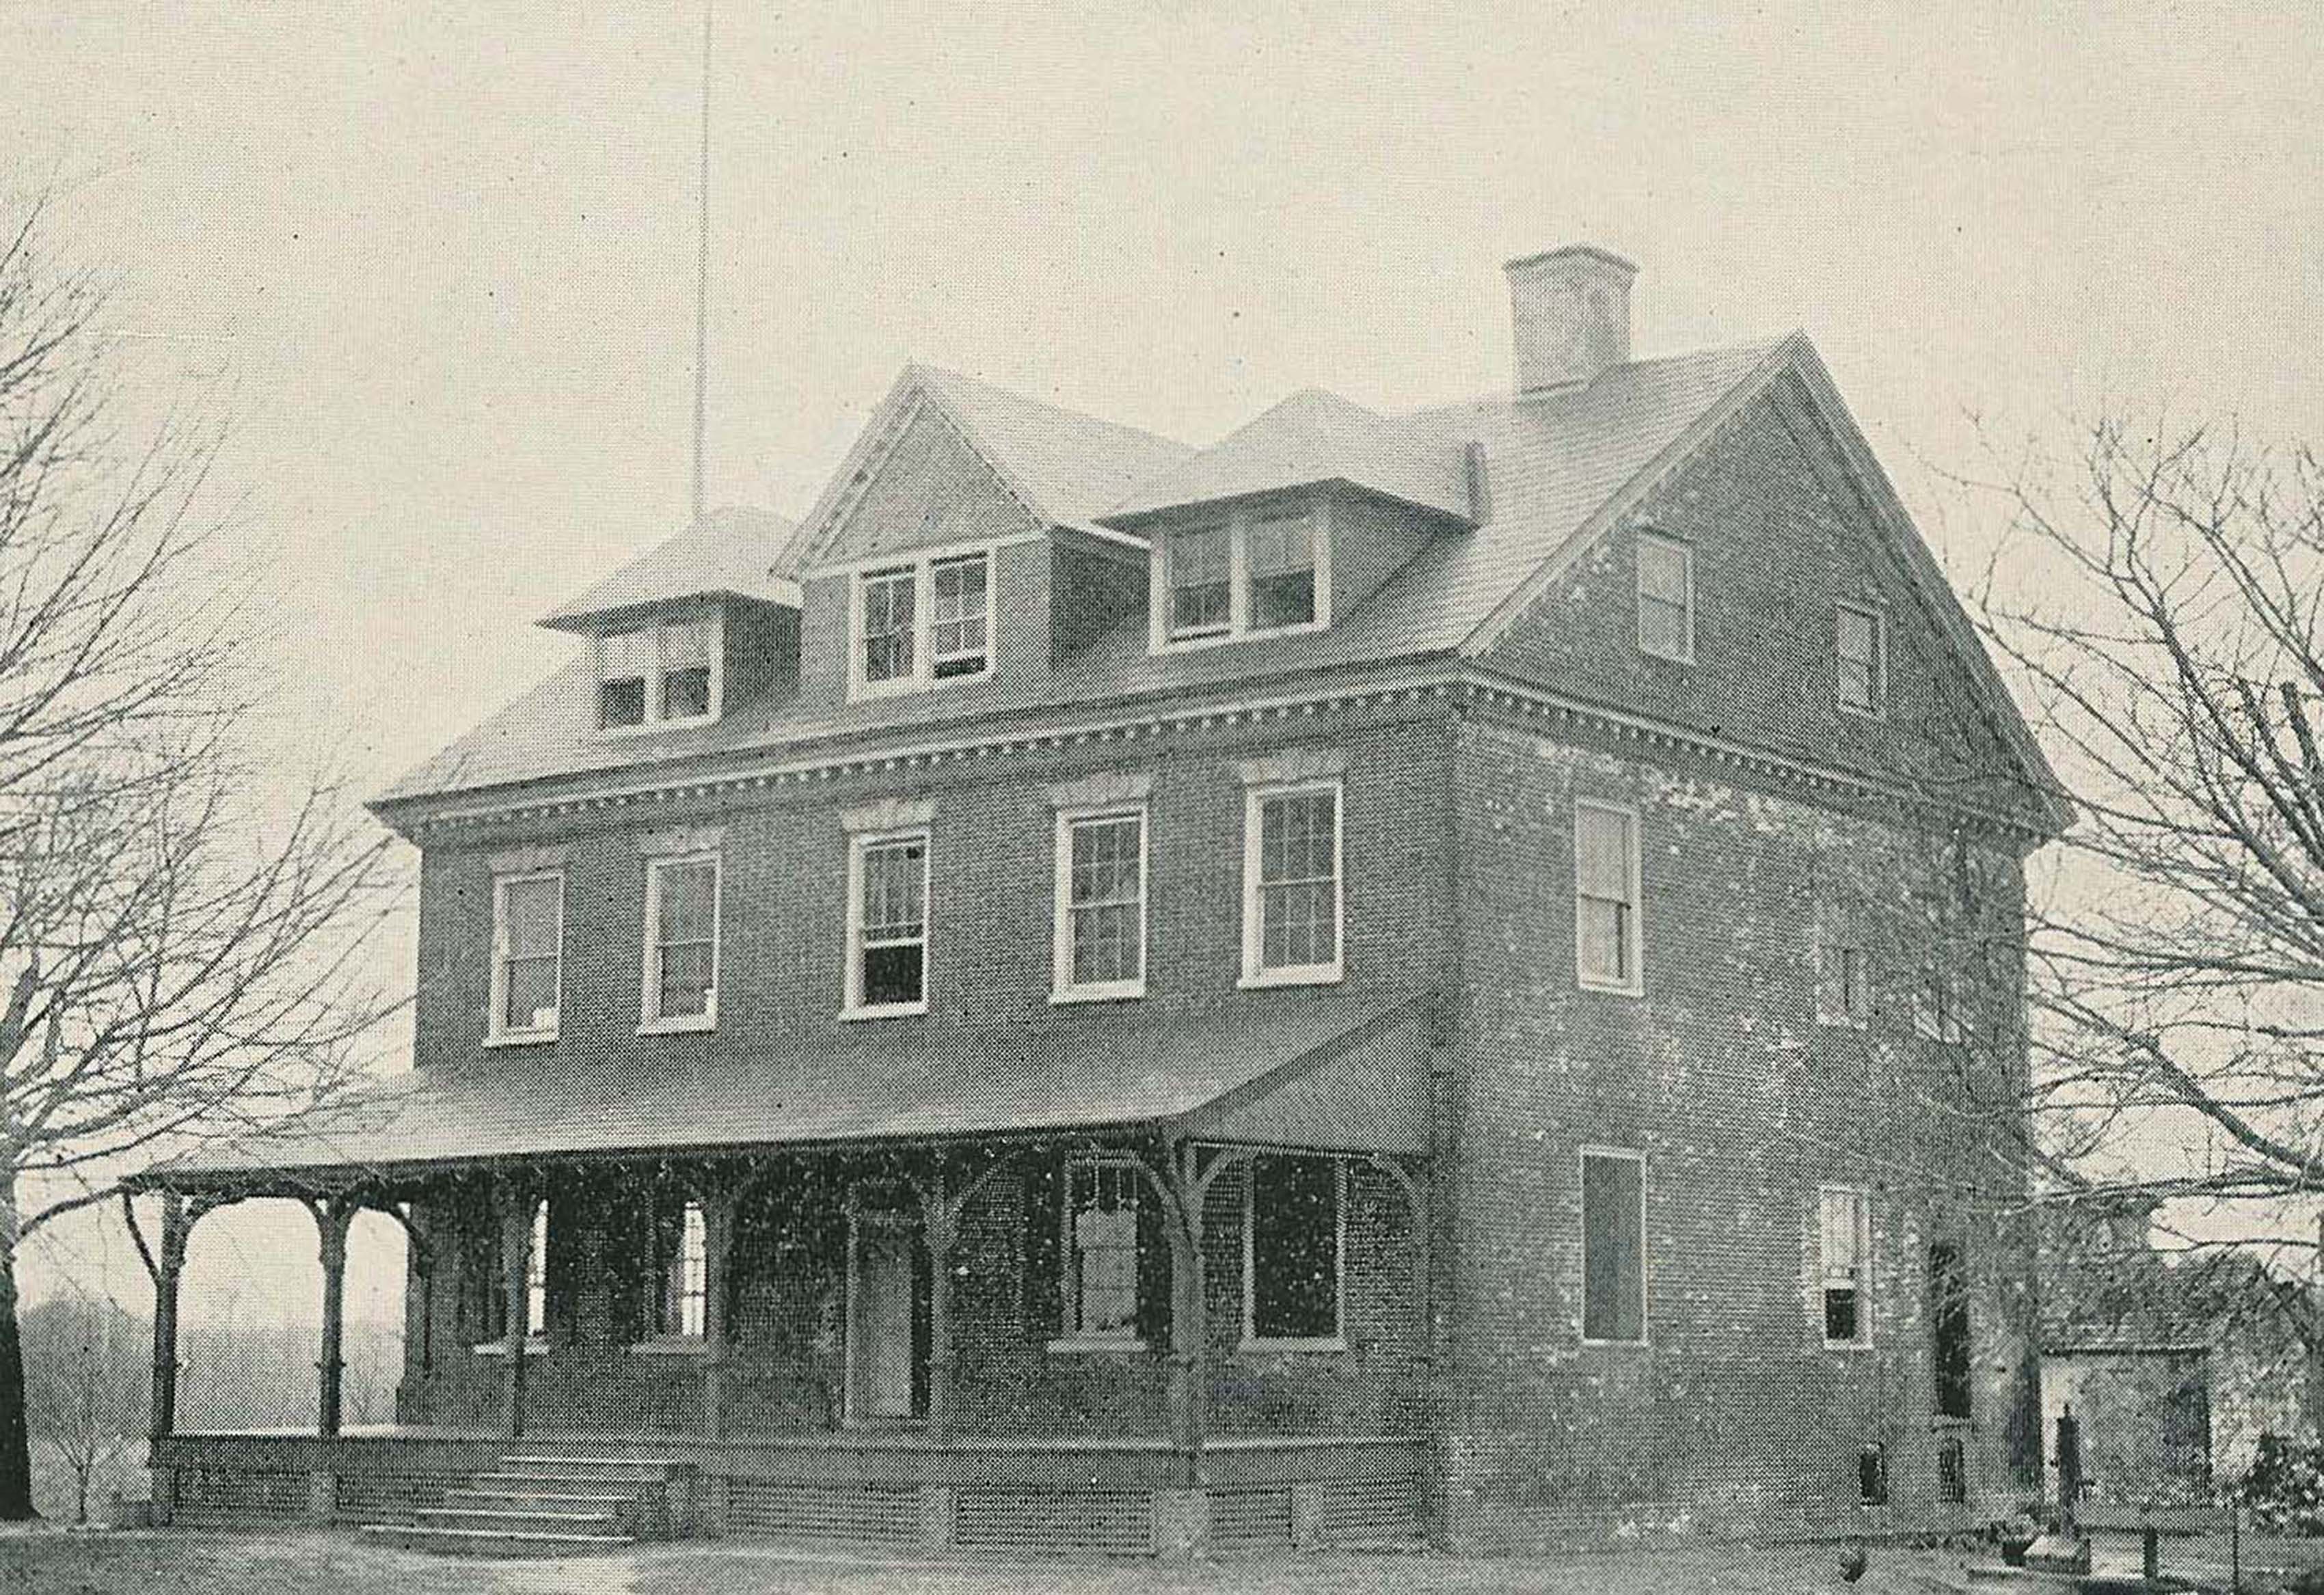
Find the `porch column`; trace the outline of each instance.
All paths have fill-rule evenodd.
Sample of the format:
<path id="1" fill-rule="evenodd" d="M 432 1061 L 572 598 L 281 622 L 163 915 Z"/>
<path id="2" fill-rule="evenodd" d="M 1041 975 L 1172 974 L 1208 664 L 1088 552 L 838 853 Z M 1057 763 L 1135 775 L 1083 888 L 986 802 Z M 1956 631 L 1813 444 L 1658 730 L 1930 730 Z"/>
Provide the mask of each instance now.
<path id="1" fill-rule="evenodd" d="M 321 1325 L 322 1341 L 318 1370 L 318 1435 L 327 1439 L 337 1437 L 341 1431 L 344 1361 L 344 1284 L 348 1231 L 358 1205 L 349 1198 L 319 1201 L 309 1205 L 318 1226 L 322 1277 Z"/>
<path id="2" fill-rule="evenodd" d="M 705 1259 L 703 1425 L 706 1437 L 714 1442 L 723 1439 L 730 1293 L 728 1273 L 733 1221 L 739 1194 L 734 1181 L 706 1182 L 698 1193 L 704 1221 Z"/>
<path id="3" fill-rule="evenodd" d="M 924 1225 L 929 1260 L 929 1340 L 928 1406 L 926 1432 L 934 1444 L 948 1444 L 953 1432 L 954 1357 L 950 1329 L 950 1255 L 957 1231 L 957 1216 L 943 1182 L 921 1187 Z"/>
<path id="4" fill-rule="evenodd" d="M 501 1244 L 506 1305 L 503 1380 L 503 1424 L 507 1437 L 512 1440 L 523 1437 L 525 1420 L 528 1282 L 534 1196 L 530 1183 L 515 1175 L 502 1175 L 495 1183 L 494 1200 L 502 1231 Z"/>
<path id="5" fill-rule="evenodd" d="M 1204 1200 L 1208 1184 L 1197 1175 L 1194 1145 L 1185 1142 L 1164 1153 L 1165 1183 L 1178 1221 L 1170 1226 L 1173 1307 L 1171 1320 L 1170 1398 L 1180 1486 L 1191 1489 L 1201 1487 L 1207 1423 L 1206 1397 L 1207 1298 L 1204 1260 Z"/>
<path id="6" fill-rule="evenodd" d="M 162 1192 L 162 1222 L 158 1256 L 153 1259 L 156 1298 L 152 1332 L 152 1393 L 149 1412 L 149 1439 L 158 1442 L 174 1434 L 177 1390 L 180 1286 L 191 1222 L 184 1198 L 175 1191 Z"/>

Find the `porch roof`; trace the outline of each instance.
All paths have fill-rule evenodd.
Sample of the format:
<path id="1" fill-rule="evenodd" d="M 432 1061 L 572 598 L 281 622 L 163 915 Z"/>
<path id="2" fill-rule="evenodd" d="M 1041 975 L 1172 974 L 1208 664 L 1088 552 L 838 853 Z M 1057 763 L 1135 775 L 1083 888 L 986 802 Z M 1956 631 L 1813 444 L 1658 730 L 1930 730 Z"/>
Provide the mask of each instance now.
<path id="1" fill-rule="evenodd" d="M 1415 1155 L 1427 1151 L 1425 1018 L 1417 998 L 1349 1021 L 1349 1010 L 1321 996 L 1284 1001 L 1258 1015 L 1213 1009 L 1080 1017 L 1042 1026 L 934 1033 L 883 1026 L 770 1053 L 638 1051 L 611 1061 L 525 1054 L 520 1063 L 432 1069 L 398 1075 L 294 1121 L 208 1147 L 134 1177 L 133 1185 L 191 1190 L 337 1184 L 355 1176 L 512 1160 L 917 1141 L 1134 1127 L 1201 1134 L 1205 1139 Z"/>

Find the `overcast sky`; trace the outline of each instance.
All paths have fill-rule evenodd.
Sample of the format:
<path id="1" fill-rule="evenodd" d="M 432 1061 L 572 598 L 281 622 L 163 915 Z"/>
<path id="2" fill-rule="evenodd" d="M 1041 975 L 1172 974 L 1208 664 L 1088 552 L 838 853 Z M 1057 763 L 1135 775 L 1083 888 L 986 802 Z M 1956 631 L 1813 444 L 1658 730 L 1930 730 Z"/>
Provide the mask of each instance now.
<path id="1" fill-rule="evenodd" d="M 904 360 L 919 357 L 1199 443 L 1310 384 L 1394 409 L 1508 385 L 1507 256 L 1587 239 L 1637 261 L 1636 348 L 1647 355 L 1807 329 L 1940 549 L 1974 549 L 1980 528 L 1942 510 L 1923 462 L 1971 464 L 1972 413 L 2019 432 L 2097 404 L 2240 415 L 2259 432 L 2324 438 L 2317 329 L 2324 320 L 2324 142 L 2314 130 L 2324 46 L 2310 7 L 1422 5 L 747 6 L 727 0 L 714 54 L 709 499 L 803 512 Z M 11 2 L 0 11 L 0 184 L 60 188 L 60 230 L 120 280 L 120 317 L 150 372 L 225 378 L 236 427 L 219 488 L 279 553 L 300 721 L 344 730 L 364 782 L 378 787 L 551 668 L 572 644 L 530 624 L 558 601 L 681 525 L 687 500 L 700 12 L 693 5 Z"/>

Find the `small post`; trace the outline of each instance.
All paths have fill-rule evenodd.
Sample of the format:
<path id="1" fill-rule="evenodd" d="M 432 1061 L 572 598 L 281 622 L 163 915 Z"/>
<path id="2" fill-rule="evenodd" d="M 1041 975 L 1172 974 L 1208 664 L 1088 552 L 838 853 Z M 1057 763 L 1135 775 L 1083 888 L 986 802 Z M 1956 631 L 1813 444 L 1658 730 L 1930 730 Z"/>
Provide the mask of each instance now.
<path id="1" fill-rule="evenodd" d="M 2151 1586 L 2159 1582 L 2159 1533 L 2152 1519 L 2153 1501 L 2149 1499 L 2141 1503 L 2142 1545 L 2142 1569 L 2144 1580 Z"/>
<path id="2" fill-rule="evenodd" d="M 730 1294 L 728 1273 L 737 1194 L 733 1181 L 721 1179 L 706 1183 L 699 1193 L 703 1214 L 705 1265 L 703 1390 L 703 1425 L 706 1438 L 714 1442 L 723 1439 Z"/>
<path id="3" fill-rule="evenodd" d="M 530 1187 L 515 1176 L 502 1176 L 495 1189 L 502 1232 L 502 1257 L 506 1305 L 504 1332 L 503 1424 L 509 1439 L 521 1439 L 524 1434 L 527 1342 L 529 1338 L 528 1305 L 532 1206 Z"/>
<path id="4" fill-rule="evenodd" d="M 176 1191 L 162 1192 L 162 1227 L 155 1271 L 156 1304 L 154 1315 L 151 1404 L 149 1413 L 149 1439 L 155 1441 L 167 1439 L 174 1433 L 177 1388 L 180 1284 L 187 1253 L 190 1222 L 185 1199 Z"/>
<path id="5" fill-rule="evenodd" d="M 322 1268 L 321 1356 L 318 1364 L 318 1435 L 327 1440 L 341 1434 L 344 1362 L 344 1286 L 349 1228 L 356 1208 L 351 1198 L 319 1201 L 311 1207 L 318 1230 L 318 1249 Z"/>
<path id="6" fill-rule="evenodd" d="M 2230 1507 L 2231 1595 L 2241 1595 L 2240 1567 L 2240 1498 L 2230 1496 Z"/>
<path id="7" fill-rule="evenodd" d="M 951 1343 L 950 1306 L 950 1258 L 958 1223 L 942 1176 L 921 1186 L 924 1226 L 929 1268 L 929 1357 L 927 1434 L 933 1444 L 949 1444 L 953 1432 L 953 1381 L 954 1357 Z"/>

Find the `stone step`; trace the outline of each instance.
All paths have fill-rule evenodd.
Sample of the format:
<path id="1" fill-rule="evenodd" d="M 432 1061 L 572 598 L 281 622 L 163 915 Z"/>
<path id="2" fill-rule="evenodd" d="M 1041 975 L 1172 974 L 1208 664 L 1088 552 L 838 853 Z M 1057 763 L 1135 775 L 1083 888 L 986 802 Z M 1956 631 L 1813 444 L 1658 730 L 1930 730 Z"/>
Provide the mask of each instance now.
<path id="1" fill-rule="evenodd" d="M 685 1465 L 672 1459 L 567 1456 L 525 1453 L 503 1455 L 498 1461 L 501 1471 L 556 1475 L 577 1480 L 584 1479 L 642 1482 L 665 1482 L 676 1476 Z"/>
<path id="2" fill-rule="evenodd" d="M 540 1511 L 553 1513 L 604 1513 L 629 1519 L 634 1517 L 641 1504 L 635 1495 L 590 1492 L 570 1489 L 530 1489 L 464 1488 L 447 1490 L 445 1505 L 454 1507 L 499 1511 Z"/>
<path id="3" fill-rule="evenodd" d="M 635 1536 L 623 1514 L 608 1511 L 551 1510 L 459 1506 L 419 1508 L 414 1514 L 416 1526 L 427 1528 L 496 1529 L 514 1532 Z"/>
<path id="4" fill-rule="evenodd" d="M 632 1548 L 638 1542 L 629 1535 L 365 1524 L 359 1532 L 366 1537 L 406 1549 L 469 1556 L 551 1558 L 602 1554 Z"/>

